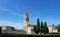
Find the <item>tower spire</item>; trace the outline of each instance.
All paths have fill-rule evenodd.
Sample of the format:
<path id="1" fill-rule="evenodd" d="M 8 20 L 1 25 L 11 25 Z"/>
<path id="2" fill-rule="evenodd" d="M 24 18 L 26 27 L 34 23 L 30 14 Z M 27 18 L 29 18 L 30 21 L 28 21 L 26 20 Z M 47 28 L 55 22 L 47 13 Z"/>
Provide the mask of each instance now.
<path id="1" fill-rule="evenodd" d="M 28 23 L 29 22 L 29 18 L 27 10 L 24 17 L 25 19 L 24 20 Z"/>
<path id="2" fill-rule="evenodd" d="M 24 26 L 25 32 L 27 30 L 27 26 L 29 23 L 29 18 L 27 10 L 25 13 L 24 20 Z"/>

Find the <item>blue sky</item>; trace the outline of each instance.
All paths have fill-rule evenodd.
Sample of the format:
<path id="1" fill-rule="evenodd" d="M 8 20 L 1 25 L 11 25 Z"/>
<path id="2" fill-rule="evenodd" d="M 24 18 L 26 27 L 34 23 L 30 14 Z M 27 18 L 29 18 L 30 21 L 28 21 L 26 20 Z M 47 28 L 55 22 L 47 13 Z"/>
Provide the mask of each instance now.
<path id="1" fill-rule="evenodd" d="M 16 28 L 22 28 L 23 27 L 24 19 L 24 15 L 27 9 L 29 16 L 30 20 L 29 18 L 31 24 L 36 24 L 37 17 L 38 18 L 40 18 L 40 22 L 41 21 L 45 22 L 46 20 L 48 25 L 55 24 L 55 25 L 60 24 L 60 16 L 59 18 L 60 14 L 60 0 L 0 0 L 0 26 L 4 25 L 8 26 L 12 26 Z"/>

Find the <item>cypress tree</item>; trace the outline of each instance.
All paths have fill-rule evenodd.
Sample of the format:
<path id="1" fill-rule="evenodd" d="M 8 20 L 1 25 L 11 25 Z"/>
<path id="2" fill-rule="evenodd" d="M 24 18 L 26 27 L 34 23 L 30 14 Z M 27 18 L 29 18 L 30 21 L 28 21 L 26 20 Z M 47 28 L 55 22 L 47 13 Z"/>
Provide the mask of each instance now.
<path id="1" fill-rule="evenodd" d="M 49 32 L 47 25 L 47 22 L 44 22 L 44 31 L 45 35 L 46 33 L 50 33 Z"/>
<path id="2" fill-rule="evenodd" d="M 43 28 L 44 30 L 43 25 L 43 21 L 41 21 L 41 33 L 45 32 L 44 31 Z"/>
<path id="3" fill-rule="evenodd" d="M 40 31 L 40 22 L 38 17 L 37 21 L 37 25 L 34 26 L 33 29 L 36 34 L 38 34 Z"/>
<path id="4" fill-rule="evenodd" d="M 37 33 L 36 29 L 37 31 L 36 26 L 36 25 L 34 25 L 33 30 L 36 34 Z"/>
<path id="5" fill-rule="evenodd" d="M 40 22 L 38 17 L 37 21 L 37 25 L 36 30 L 37 28 L 37 35 L 40 31 Z"/>
<path id="6" fill-rule="evenodd" d="M 39 31 L 40 29 L 40 22 L 38 17 L 37 22 L 37 27 Z"/>

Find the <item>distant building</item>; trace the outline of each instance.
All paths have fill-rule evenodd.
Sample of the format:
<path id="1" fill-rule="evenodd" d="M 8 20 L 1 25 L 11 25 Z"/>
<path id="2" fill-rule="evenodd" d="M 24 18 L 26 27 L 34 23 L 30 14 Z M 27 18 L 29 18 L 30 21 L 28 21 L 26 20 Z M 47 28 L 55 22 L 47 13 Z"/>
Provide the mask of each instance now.
<path id="1" fill-rule="evenodd" d="M 0 26 L 0 29 L 1 33 L 13 33 L 15 30 L 15 28 L 10 26 Z"/>
<path id="2" fill-rule="evenodd" d="M 48 25 L 49 33 L 55 32 L 59 32 L 58 31 L 55 27 L 54 25 L 50 25 L 49 27 Z"/>

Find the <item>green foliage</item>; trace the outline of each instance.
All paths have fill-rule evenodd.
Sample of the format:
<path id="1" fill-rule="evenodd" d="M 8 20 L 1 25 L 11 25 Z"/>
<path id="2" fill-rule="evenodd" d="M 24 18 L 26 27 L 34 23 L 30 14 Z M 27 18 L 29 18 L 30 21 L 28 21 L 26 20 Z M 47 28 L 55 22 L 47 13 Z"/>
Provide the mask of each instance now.
<path id="1" fill-rule="evenodd" d="M 37 22 L 37 33 L 41 32 L 40 31 L 40 22 L 38 17 Z"/>
<path id="2" fill-rule="evenodd" d="M 38 17 L 37 22 L 37 26 L 36 24 L 33 28 L 33 30 L 37 35 L 40 31 L 40 22 Z"/>
<path id="3" fill-rule="evenodd" d="M 39 17 L 37 20 L 37 26 L 36 24 L 33 28 L 33 30 L 37 35 L 39 32 L 44 33 L 46 34 L 50 32 L 49 31 L 47 26 L 47 22 L 44 22 L 44 25 L 42 21 L 41 22 L 41 27 L 40 24 Z"/>
<path id="4" fill-rule="evenodd" d="M 47 26 L 47 22 L 44 22 L 44 27 L 43 25 L 44 30 L 43 28 L 45 34 L 48 33 L 49 33 L 48 27 Z"/>
<path id="5" fill-rule="evenodd" d="M 2 30 L 0 26 L 0 35 L 2 32 Z"/>
<path id="6" fill-rule="evenodd" d="M 60 32 L 60 24 L 57 24 L 59 25 L 55 27 L 59 30 L 57 31 Z"/>
<path id="7" fill-rule="evenodd" d="M 45 32 L 44 31 L 43 25 L 43 21 L 41 21 L 41 33 Z"/>
<path id="8" fill-rule="evenodd" d="M 53 33 L 48 33 L 51 34 L 60 34 L 60 32 L 51 32 Z"/>
<path id="9" fill-rule="evenodd" d="M 24 34 L 0 34 L 0 37 L 60 37 L 60 34 L 47 34 L 45 35 L 46 34 L 42 35 L 34 35 L 30 34 L 32 35 Z"/>
<path id="10" fill-rule="evenodd" d="M 38 17 L 37 22 L 37 26 L 40 30 L 40 22 Z"/>
<path id="11" fill-rule="evenodd" d="M 37 32 L 36 25 L 34 25 L 33 30 L 36 34 Z"/>

